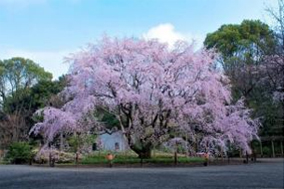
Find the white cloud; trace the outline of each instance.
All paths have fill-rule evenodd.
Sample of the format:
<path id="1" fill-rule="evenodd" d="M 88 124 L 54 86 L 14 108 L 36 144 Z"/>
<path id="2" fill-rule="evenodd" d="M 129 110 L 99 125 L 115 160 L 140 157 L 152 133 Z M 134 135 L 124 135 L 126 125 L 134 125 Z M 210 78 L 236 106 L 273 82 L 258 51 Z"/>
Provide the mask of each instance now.
<path id="1" fill-rule="evenodd" d="M 167 43 L 171 46 L 174 45 L 175 42 L 179 40 L 186 40 L 186 37 L 182 34 L 176 31 L 175 30 L 174 26 L 172 24 L 166 23 L 168 24 L 161 24 L 150 29 L 147 33 L 143 34 L 143 37 L 146 39 L 158 39 L 160 42 Z"/>
<path id="2" fill-rule="evenodd" d="M 30 51 L 18 49 L 9 49 L 7 50 L 1 50 L 1 51 L 0 55 L 1 59 L 8 59 L 14 57 L 21 57 L 28 58 L 32 60 L 37 63 L 47 71 L 51 72 L 53 75 L 54 80 L 63 74 L 65 74 L 68 72 L 69 66 L 67 63 L 64 63 L 64 57 L 68 56 L 71 52 L 75 52 L 73 51 L 69 51 L 65 50 L 59 51 Z"/>
<path id="3" fill-rule="evenodd" d="M 197 47 L 200 48 L 202 45 L 204 38 L 204 36 L 198 34 L 184 33 L 177 32 L 174 26 L 170 23 L 166 23 L 164 24 L 160 24 L 148 30 L 148 32 L 143 34 L 143 38 L 148 40 L 151 39 L 157 39 L 161 42 L 164 43 L 168 43 L 168 44 L 170 48 L 174 46 L 175 42 L 179 41 L 180 40 L 186 41 L 190 43 L 195 42 Z"/>

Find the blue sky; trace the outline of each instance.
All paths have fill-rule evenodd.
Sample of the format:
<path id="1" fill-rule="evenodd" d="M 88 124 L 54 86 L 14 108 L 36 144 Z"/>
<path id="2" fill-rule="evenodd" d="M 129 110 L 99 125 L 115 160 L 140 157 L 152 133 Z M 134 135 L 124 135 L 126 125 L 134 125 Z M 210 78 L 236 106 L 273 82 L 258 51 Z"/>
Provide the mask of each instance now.
<path id="1" fill-rule="evenodd" d="M 63 57 L 83 47 L 88 43 L 93 43 L 104 34 L 111 36 L 125 37 L 158 38 L 163 42 L 169 42 L 171 45 L 176 40 L 181 39 L 189 41 L 195 40 L 197 44 L 201 45 L 203 40 L 207 33 L 217 30 L 222 24 L 239 23 L 244 19 L 258 19 L 269 22 L 269 18 L 266 15 L 265 6 L 276 6 L 278 0 L 0 0 L 0 59 L 6 59 L 15 56 L 21 56 L 32 59 L 49 71 L 52 72 L 55 78 L 67 72 L 68 68 L 68 64 L 63 64 Z"/>

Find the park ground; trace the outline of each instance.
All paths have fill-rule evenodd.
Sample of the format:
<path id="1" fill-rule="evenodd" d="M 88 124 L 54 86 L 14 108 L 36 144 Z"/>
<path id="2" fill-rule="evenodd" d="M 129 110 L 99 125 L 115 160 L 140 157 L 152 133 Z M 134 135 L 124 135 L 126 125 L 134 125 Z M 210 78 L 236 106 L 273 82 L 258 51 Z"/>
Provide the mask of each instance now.
<path id="1" fill-rule="evenodd" d="M 21 165 L 0 165 L 0 188 L 11 189 L 26 189 L 30 188 L 51 189 L 60 188 L 64 189 L 87 188 L 101 188 L 106 189 L 111 188 L 115 189 L 136 188 L 161 188 L 165 189 L 174 188 L 236 188 L 253 188 L 257 189 L 266 188 L 283 188 L 283 159 L 264 159 L 257 163 L 253 163 L 238 165 L 234 165 L 198 167 L 154 168 L 57 168 L 40 167 Z"/>

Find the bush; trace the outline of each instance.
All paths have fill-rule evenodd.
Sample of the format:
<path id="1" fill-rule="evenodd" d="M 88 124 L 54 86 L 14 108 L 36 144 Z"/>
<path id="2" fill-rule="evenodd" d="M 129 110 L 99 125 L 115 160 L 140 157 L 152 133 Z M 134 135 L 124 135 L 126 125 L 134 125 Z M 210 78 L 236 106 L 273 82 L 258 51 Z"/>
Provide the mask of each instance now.
<path id="1" fill-rule="evenodd" d="M 52 149 L 44 148 L 40 150 L 39 149 L 35 149 L 34 152 L 36 154 L 34 158 L 34 162 L 40 164 L 44 164 L 48 162 L 50 157 L 54 159 L 56 163 L 73 163 L 75 160 L 75 155 L 74 153 L 70 153 L 57 150 L 58 149 Z"/>
<path id="2" fill-rule="evenodd" d="M 271 156 L 272 153 L 269 147 L 265 146 L 263 148 L 263 154 L 266 155 Z"/>
<path id="3" fill-rule="evenodd" d="M 12 144 L 11 144 L 8 151 L 6 155 L 6 160 L 7 160 L 12 163 L 16 164 L 20 164 L 27 163 L 31 161 L 33 155 L 31 147 L 28 143 L 24 142 L 16 142 Z"/>

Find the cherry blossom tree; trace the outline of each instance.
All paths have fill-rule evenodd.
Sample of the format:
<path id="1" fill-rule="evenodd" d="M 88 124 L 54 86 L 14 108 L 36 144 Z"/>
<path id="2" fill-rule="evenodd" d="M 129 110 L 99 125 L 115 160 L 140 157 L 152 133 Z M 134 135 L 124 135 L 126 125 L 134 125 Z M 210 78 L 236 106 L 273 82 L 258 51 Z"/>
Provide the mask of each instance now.
<path id="1" fill-rule="evenodd" d="M 103 129 L 102 123 L 93 115 L 97 108 L 102 109 L 114 115 L 119 122 L 120 127 L 131 149 L 137 153 L 141 159 L 150 157 L 152 148 L 174 138 L 181 138 L 187 142 L 196 140 L 196 136 L 202 136 L 199 144 L 207 150 L 221 146 L 225 149 L 229 141 L 244 150 L 250 151 L 248 143 L 252 138 L 257 136 L 258 124 L 249 118 L 249 110 L 244 107 L 242 101 L 230 106 L 231 97 L 229 81 L 223 74 L 214 67 L 215 53 L 202 49 L 195 52 L 194 47 L 183 42 L 177 43 L 174 49 L 169 49 L 166 44 L 162 44 L 154 40 L 148 41 L 130 38 L 120 39 L 111 39 L 106 37 L 98 43 L 90 46 L 81 52 L 74 55 L 67 60 L 71 63 L 69 86 L 61 93 L 69 101 L 61 108 L 47 107 L 37 112 L 44 116 L 43 122 L 38 123 L 32 128 L 31 133 L 42 133 L 45 138 L 50 141 L 61 132 L 84 132 L 92 127 Z"/>

